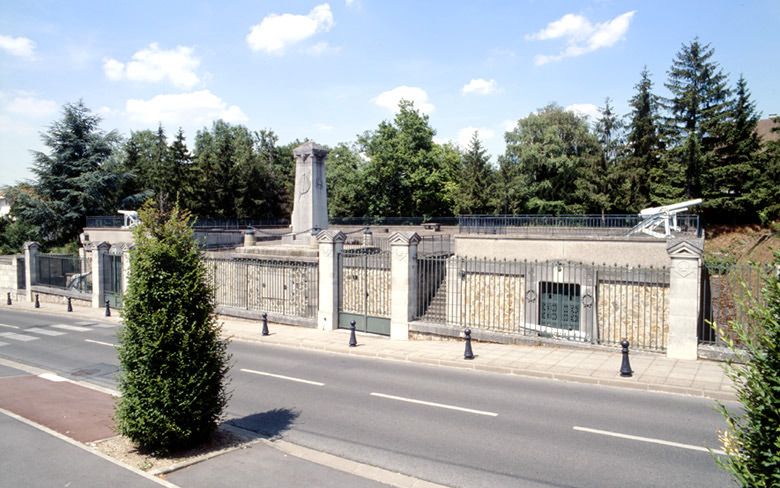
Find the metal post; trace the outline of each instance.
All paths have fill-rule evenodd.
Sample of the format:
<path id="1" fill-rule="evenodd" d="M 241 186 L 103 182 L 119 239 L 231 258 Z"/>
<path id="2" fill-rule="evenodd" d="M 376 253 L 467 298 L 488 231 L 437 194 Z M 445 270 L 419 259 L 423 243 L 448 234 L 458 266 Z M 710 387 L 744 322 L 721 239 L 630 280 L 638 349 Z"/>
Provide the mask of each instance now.
<path id="1" fill-rule="evenodd" d="M 72 312 L 73 310 L 71 301 L 71 297 L 67 297 L 67 312 Z"/>
<path id="2" fill-rule="evenodd" d="M 356 323 L 353 319 L 350 323 L 350 332 L 349 347 L 356 347 L 357 345 L 356 335 L 355 333 L 356 327 Z"/>
<path id="3" fill-rule="evenodd" d="M 9 291 L 7 294 L 7 305 L 12 305 L 11 293 Z"/>
<path id="4" fill-rule="evenodd" d="M 36 292 L 35 296 L 35 300 L 34 307 L 36 308 L 40 308 L 39 296 Z"/>
<path id="5" fill-rule="evenodd" d="M 620 377 L 632 377 L 633 371 L 631 368 L 629 360 L 629 341 L 625 338 L 621 341 L 622 351 L 622 362 L 620 370 Z"/>
<path id="6" fill-rule="evenodd" d="M 105 300 L 105 315 L 106 317 L 110 317 L 111 315 L 110 306 L 110 302 L 109 300 Z"/>
<path id="7" fill-rule="evenodd" d="M 465 344 L 464 359 L 471 360 L 475 357 L 473 353 L 471 342 L 471 330 L 467 328 L 464 330 L 465 340 Z"/>
<path id="8" fill-rule="evenodd" d="M 264 312 L 262 315 L 262 336 L 267 336 L 269 335 L 269 331 L 267 323 L 267 313 Z"/>

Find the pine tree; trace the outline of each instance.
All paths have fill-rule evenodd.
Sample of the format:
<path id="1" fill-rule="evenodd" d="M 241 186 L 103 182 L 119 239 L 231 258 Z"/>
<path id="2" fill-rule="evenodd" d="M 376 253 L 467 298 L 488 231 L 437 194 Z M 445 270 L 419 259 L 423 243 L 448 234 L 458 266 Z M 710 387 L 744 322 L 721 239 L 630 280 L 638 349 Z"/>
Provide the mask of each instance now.
<path id="1" fill-rule="evenodd" d="M 592 159 L 591 165 L 581 177 L 580 189 L 583 200 L 589 202 L 589 208 L 602 214 L 624 207 L 624 202 L 618 201 L 619 193 L 617 188 L 621 182 L 618 174 L 619 166 L 624 156 L 625 148 L 622 120 L 617 116 L 611 103 L 611 99 L 606 97 L 604 107 L 599 108 L 600 116 L 597 120 L 594 128 L 596 137 L 600 145 L 600 157 Z"/>
<path id="2" fill-rule="evenodd" d="M 717 160 L 711 169 L 709 177 L 710 185 L 702 195 L 708 200 L 708 206 L 717 210 L 716 217 L 723 220 L 729 219 L 733 221 L 747 219 L 756 220 L 757 214 L 753 192 L 759 180 L 759 172 L 758 157 L 761 145 L 755 130 L 759 117 L 757 113 L 744 77 L 740 75 L 735 92 L 735 96 L 728 113 L 729 117 L 725 124 L 721 143 L 717 148 Z"/>
<path id="3" fill-rule="evenodd" d="M 176 137 L 170 145 L 168 151 L 168 158 L 172 173 L 172 184 L 170 189 L 172 201 L 180 201 L 186 208 L 190 207 L 193 197 L 193 186 L 192 156 L 186 144 L 186 140 L 181 126 L 177 132 Z"/>
<path id="4" fill-rule="evenodd" d="M 493 173 L 487 152 L 482 145 L 477 132 L 475 131 L 461 159 L 456 199 L 455 214 L 481 214 L 488 213 L 491 209 L 491 202 L 494 189 Z"/>
<path id="5" fill-rule="evenodd" d="M 669 175 L 660 169 L 663 147 L 659 132 L 659 100 L 652 90 L 653 86 L 649 72 L 645 66 L 640 75 L 640 80 L 635 86 L 636 93 L 629 101 L 631 112 L 628 124 L 627 145 L 627 153 L 621 165 L 621 178 L 623 182 L 621 189 L 625 203 L 625 210 L 636 213 L 643 208 L 649 207 L 653 203 L 661 203 L 650 195 L 664 194 L 663 189 L 658 187 L 665 184 Z"/>
<path id="6" fill-rule="evenodd" d="M 723 131 L 729 93 L 726 76 L 717 63 L 712 60 L 714 49 L 708 44 L 701 44 L 697 38 L 687 45 L 683 45 L 677 54 L 669 71 L 666 85 L 672 96 L 666 102 L 669 113 L 667 123 L 670 151 L 666 154 L 672 159 L 681 161 L 684 169 L 684 193 L 687 198 L 702 197 L 704 188 L 711 185 L 711 170 L 716 160 L 716 150 L 719 145 Z M 670 164 L 668 169 L 676 169 Z"/>
<path id="7" fill-rule="evenodd" d="M 141 450 L 166 453 L 206 440 L 215 430 L 228 400 L 225 384 L 229 358 L 226 341 L 220 339 L 220 329 L 214 313 L 214 292 L 206 276 L 206 269 L 193 233 L 191 216 L 176 205 L 167 215 L 149 201 L 139 212 L 141 222 L 133 231 L 135 247 L 131 252 L 131 267 L 128 290 L 124 298 L 123 319 L 119 348 L 120 374 L 119 387 L 122 395 L 118 401 L 116 416 L 118 431 L 138 444 Z"/>

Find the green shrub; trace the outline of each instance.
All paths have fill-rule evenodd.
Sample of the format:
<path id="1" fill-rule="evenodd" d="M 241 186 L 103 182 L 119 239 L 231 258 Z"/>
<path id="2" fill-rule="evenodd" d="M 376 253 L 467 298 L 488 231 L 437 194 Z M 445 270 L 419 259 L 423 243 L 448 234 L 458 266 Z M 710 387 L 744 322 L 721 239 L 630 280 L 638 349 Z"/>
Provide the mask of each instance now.
<path id="1" fill-rule="evenodd" d="M 134 229 L 135 248 L 131 252 L 131 268 L 123 312 L 124 326 L 120 334 L 119 356 L 121 369 L 119 386 L 122 394 L 117 407 L 116 418 L 119 431 L 147 451 L 166 453 L 194 445 L 207 439 L 215 430 L 228 400 L 225 377 L 228 370 L 227 342 L 220 338 L 220 327 L 214 315 L 214 292 L 207 279 L 206 270 L 193 234 L 190 214 L 176 207 L 166 216 L 149 202 L 139 212 L 141 224 Z"/>
<path id="2" fill-rule="evenodd" d="M 750 315 L 754 322 L 752 326 L 742 323 L 731 323 L 733 339 L 726 335 L 722 335 L 743 365 L 733 361 L 726 364 L 727 372 L 735 384 L 737 397 L 745 412 L 738 414 L 730 412 L 721 404 L 720 408 L 729 427 L 721 438 L 727 457 L 719 459 L 719 463 L 742 487 L 780 487 L 780 279 L 774 274 L 767 280 L 763 292 L 766 304 L 760 305 L 757 300 L 753 300 Z M 775 257 L 775 263 L 780 265 L 780 252 Z"/>

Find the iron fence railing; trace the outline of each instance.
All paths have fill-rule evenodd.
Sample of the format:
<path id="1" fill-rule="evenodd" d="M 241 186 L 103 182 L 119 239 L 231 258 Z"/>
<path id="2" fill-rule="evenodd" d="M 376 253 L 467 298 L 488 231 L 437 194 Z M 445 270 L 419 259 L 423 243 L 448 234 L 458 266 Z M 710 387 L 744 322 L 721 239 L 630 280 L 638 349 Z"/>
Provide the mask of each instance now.
<path id="1" fill-rule="evenodd" d="M 549 234 L 572 235 L 593 233 L 605 235 L 626 235 L 631 229 L 644 220 L 639 214 L 591 214 L 589 215 L 462 215 L 458 217 L 459 231 L 463 233 L 490 234 L 503 234 L 515 232 L 542 232 Z M 690 214 L 679 214 L 677 218 L 677 224 L 682 232 L 700 235 L 700 224 L 698 215 Z"/>
<path id="2" fill-rule="evenodd" d="M 16 256 L 17 281 L 17 289 L 21 290 L 26 289 L 26 271 L 25 260 L 24 256 Z"/>
<path id="3" fill-rule="evenodd" d="M 92 267 L 90 258 L 81 258 L 77 255 L 51 254 L 38 254 L 36 261 L 36 273 L 32 284 L 52 287 L 86 293 L 92 293 Z"/>
<path id="4" fill-rule="evenodd" d="M 198 229 L 205 229 L 209 228 L 220 229 L 246 229 L 252 227 L 276 227 L 289 225 L 289 219 L 220 219 L 200 217 L 195 219 L 194 227 Z M 86 227 L 91 228 L 116 228 L 124 226 L 124 216 L 86 216 Z"/>
<path id="5" fill-rule="evenodd" d="M 421 225 L 427 223 L 437 223 L 441 225 L 458 225 L 458 217 L 449 216 L 445 217 L 418 216 L 404 217 L 380 217 L 365 216 L 361 217 L 332 217 L 328 220 L 330 225 L 367 226 L 380 226 L 384 225 L 389 226 L 404 226 Z"/>
<path id="6" fill-rule="evenodd" d="M 626 337 L 634 348 L 653 351 L 665 351 L 668 332 L 668 308 L 669 272 L 667 268 L 613 266 L 559 261 L 539 262 L 472 258 L 456 256 L 435 255 L 418 257 L 416 320 L 509 334 L 541 336 L 616 346 Z"/>
<path id="7" fill-rule="evenodd" d="M 699 318 L 698 335 L 700 344 L 722 347 L 726 345 L 725 339 L 735 339 L 731 326 L 733 322 L 747 323 L 750 327 L 756 325 L 749 312 L 751 306 L 764 303 L 763 289 L 767 278 L 780 271 L 774 266 L 766 264 L 705 263 L 701 266 L 701 312 Z"/>
<path id="8" fill-rule="evenodd" d="M 318 305 L 318 267 L 316 262 L 285 260 L 253 259 L 218 257 L 205 257 L 204 261 L 215 289 L 216 304 L 220 306 L 311 319 L 316 317 Z"/>

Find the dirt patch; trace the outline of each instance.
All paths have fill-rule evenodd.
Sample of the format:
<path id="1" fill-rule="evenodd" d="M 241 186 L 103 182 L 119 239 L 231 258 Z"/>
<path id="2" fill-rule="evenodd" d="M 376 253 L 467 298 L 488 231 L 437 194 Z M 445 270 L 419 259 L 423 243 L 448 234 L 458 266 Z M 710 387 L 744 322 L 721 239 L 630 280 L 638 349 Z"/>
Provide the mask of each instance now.
<path id="1" fill-rule="evenodd" d="M 705 258 L 716 261 L 746 263 L 750 262 L 765 263 L 772 263 L 774 252 L 780 248 L 780 236 L 773 230 L 755 225 L 745 226 L 715 226 L 706 228 L 705 253 Z"/>
<path id="2" fill-rule="evenodd" d="M 221 426 L 211 439 L 205 443 L 190 449 L 164 456 L 156 456 L 151 454 L 139 452 L 136 445 L 126 437 L 119 435 L 88 444 L 103 453 L 125 464 L 153 474 L 163 474 L 238 449 L 246 448 L 258 441 L 258 437 L 227 426 Z"/>

